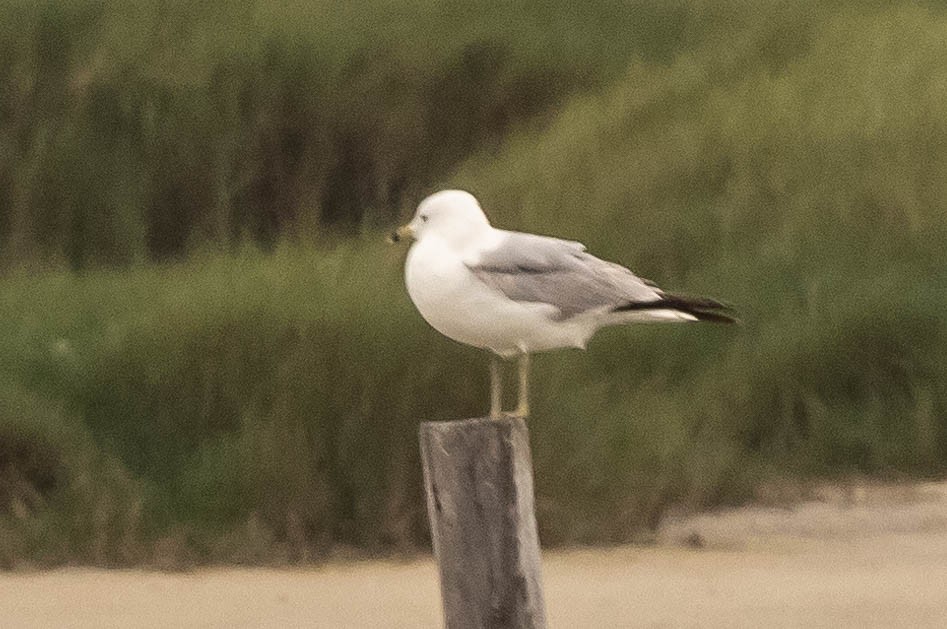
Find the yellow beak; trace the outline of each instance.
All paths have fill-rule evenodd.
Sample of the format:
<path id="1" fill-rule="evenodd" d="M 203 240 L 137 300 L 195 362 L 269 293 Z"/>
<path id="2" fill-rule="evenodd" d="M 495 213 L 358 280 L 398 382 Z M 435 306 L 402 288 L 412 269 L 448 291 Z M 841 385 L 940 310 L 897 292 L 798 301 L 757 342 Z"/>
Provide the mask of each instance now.
<path id="1" fill-rule="evenodd" d="M 400 227 L 389 235 L 387 239 L 390 243 L 396 243 L 404 239 L 412 239 L 414 235 L 413 229 L 407 224 Z"/>

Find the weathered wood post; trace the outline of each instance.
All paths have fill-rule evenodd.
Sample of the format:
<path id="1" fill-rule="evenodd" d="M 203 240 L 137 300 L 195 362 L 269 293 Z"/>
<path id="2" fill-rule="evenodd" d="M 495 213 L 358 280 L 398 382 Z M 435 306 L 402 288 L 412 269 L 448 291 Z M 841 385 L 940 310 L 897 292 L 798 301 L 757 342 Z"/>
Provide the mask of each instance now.
<path id="1" fill-rule="evenodd" d="M 522 418 L 477 418 L 457 421 L 421 423 L 420 440 L 427 504 L 435 556 L 439 565 L 442 596 L 446 625 L 449 629 L 542 628 L 546 626 L 541 580 L 541 560 L 534 508 L 532 464 L 526 425 Z"/>

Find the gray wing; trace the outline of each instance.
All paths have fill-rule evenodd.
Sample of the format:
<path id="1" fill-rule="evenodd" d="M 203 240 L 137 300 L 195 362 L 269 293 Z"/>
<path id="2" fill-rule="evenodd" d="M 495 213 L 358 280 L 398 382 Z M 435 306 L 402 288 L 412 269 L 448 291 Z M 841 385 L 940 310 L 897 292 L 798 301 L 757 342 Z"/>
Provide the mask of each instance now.
<path id="1" fill-rule="evenodd" d="M 588 311 L 622 308 L 630 304 L 650 302 L 660 299 L 662 294 L 653 284 L 638 277 L 622 266 L 599 259 L 585 252 L 580 243 L 518 232 L 506 232 L 504 239 L 497 248 L 482 253 L 478 260 L 467 265 L 477 278 L 513 301 L 546 303 L 558 308 L 558 319 L 566 319 Z"/>

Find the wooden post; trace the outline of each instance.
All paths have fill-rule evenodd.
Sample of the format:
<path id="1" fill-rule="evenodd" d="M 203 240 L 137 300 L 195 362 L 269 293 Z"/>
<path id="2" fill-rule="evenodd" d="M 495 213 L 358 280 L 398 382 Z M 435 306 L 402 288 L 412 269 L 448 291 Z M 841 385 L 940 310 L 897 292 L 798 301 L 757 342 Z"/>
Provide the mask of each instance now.
<path id="1" fill-rule="evenodd" d="M 541 558 L 534 510 L 532 465 L 526 424 L 522 418 L 476 418 L 458 421 L 423 423 L 420 428 L 420 443 L 428 511 L 435 556 L 439 565 L 444 614 L 448 629 L 544 628 L 546 624 L 541 582 Z"/>

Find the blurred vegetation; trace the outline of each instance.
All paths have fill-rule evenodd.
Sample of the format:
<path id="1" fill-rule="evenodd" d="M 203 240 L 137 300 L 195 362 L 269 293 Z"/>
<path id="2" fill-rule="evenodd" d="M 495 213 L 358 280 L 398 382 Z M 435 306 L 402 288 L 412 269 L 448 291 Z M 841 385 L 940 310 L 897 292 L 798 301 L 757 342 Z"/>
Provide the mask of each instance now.
<path id="1" fill-rule="evenodd" d="M 621 2 L 603 2 L 593 10 L 572 10 L 542 2 L 499 4 L 489 12 L 467 2 L 223 2 L 191 3 L 21 2 L 2 0 L 3 134 L 0 138 L 0 180 L 6 184 L 5 219 L 0 227 L 6 266 L 40 262 L 70 265 L 73 269 L 177 258 L 202 248 L 228 252 L 244 241 L 270 248 L 279 240 L 310 241 L 328 231 L 347 233 L 391 222 L 402 203 L 414 203 L 421 191 L 446 178 L 460 161 L 473 151 L 497 149 L 512 128 L 547 111 L 568 94 L 595 88 L 622 72 L 624 59 L 646 46 L 650 55 L 667 55 L 670 44 L 659 37 L 672 10 L 641 7 L 626 15 Z M 650 19 L 630 30 L 639 15 Z"/>
<path id="2" fill-rule="evenodd" d="M 0 384 L 0 567 L 65 563 L 178 565 L 200 562 L 291 562 L 317 559 L 337 547 L 411 550 L 427 543 L 416 439 L 418 421 L 479 415 L 486 407 L 486 356 L 432 333 L 407 301 L 400 274 L 404 251 L 381 244 L 381 234 L 437 187 L 462 186 L 476 193 L 497 225 L 572 237 L 672 289 L 714 295 L 737 304 L 745 325 L 737 330 L 705 326 L 650 326 L 602 331 L 587 352 L 561 352 L 534 360 L 535 414 L 531 421 L 541 535 L 546 545 L 640 540 L 670 506 L 699 507 L 744 501 L 767 480 L 862 474 L 899 478 L 943 474 L 947 465 L 947 281 L 943 256 L 947 219 L 947 15 L 938 2 L 659 2 L 508 3 L 487 9 L 452 2 L 169 3 L 28 2 L 1 0 L 0 10 Z"/>

